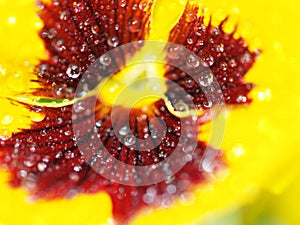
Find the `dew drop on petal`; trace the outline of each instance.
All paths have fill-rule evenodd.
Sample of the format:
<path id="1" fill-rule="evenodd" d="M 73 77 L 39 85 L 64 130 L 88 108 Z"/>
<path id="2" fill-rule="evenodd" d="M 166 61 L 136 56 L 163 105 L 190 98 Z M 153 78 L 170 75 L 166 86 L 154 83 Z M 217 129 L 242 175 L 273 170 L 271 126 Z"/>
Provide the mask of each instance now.
<path id="1" fill-rule="evenodd" d="M 121 7 L 125 7 L 127 4 L 127 0 L 120 0 L 119 3 L 120 8 Z"/>
<path id="2" fill-rule="evenodd" d="M 175 104 L 174 107 L 177 111 L 184 112 L 188 111 L 189 109 L 188 105 L 183 102 L 179 102 Z"/>
<path id="3" fill-rule="evenodd" d="M 64 132 L 65 136 L 70 136 L 71 135 L 71 131 L 69 130 L 68 130 Z"/>
<path id="4" fill-rule="evenodd" d="M 171 46 L 168 50 L 168 57 L 171 59 L 179 59 L 181 55 L 182 51 L 181 47 L 177 46 Z"/>
<path id="5" fill-rule="evenodd" d="M 187 58 L 186 62 L 187 66 L 191 67 L 192 68 L 196 68 L 200 65 L 200 61 L 198 60 L 196 56 L 192 55 L 188 55 Z"/>
<path id="6" fill-rule="evenodd" d="M 235 59 L 231 59 L 229 62 L 229 66 L 232 68 L 236 67 L 237 65 L 237 63 Z"/>
<path id="7" fill-rule="evenodd" d="M 76 172 L 80 172 L 82 169 L 82 167 L 80 166 L 76 166 L 72 169 Z"/>
<path id="8" fill-rule="evenodd" d="M 109 66 L 111 63 L 111 58 L 110 57 L 106 55 L 102 55 L 99 60 L 101 64 L 105 66 Z"/>
<path id="9" fill-rule="evenodd" d="M 212 106 L 212 102 L 210 101 L 206 101 L 208 102 L 204 102 L 203 105 L 205 108 L 211 108 Z"/>
<path id="10" fill-rule="evenodd" d="M 92 26 L 91 29 L 92 33 L 94 34 L 98 34 L 99 30 L 100 30 L 98 24 L 97 26 L 96 24 Z"/>
<path id="11" fill-rule="evenodd" d="M 224 52 L 224 44 L 221 43 L 216 46 L 216 51 L 220 53 L 223 52 Z"/>
<path id="12" fill-rule="evenodd" d="M 142 0 L 139 4 L 139 8 L 140 10 L 144 10 L 146 7 L 148 3 L 148 0 Z"/>
<path id="13" fill-rule="evenodd" d="M 140 31 L 141 27 L 141 23 L 139 19 L 135 18 L 131 18 L 129 21 L 128 26 L 129 31 L 133 33 L 138 32 Z"/>
<path id="14" fill-rule="evenodd" d="M 202 65 L 208 67 L 213 65 L 214 63 L 214 58 L 210 55 L 209 55 L 204 58 L 202 63 L 204 64 Z"/>
<path id="15" fill-rule="evenodd" d="M 198 79 L 201 86 L 207 87 L 207 86 L 211 85 L 214 79 L 214 75 L 210 72 L 208 73 L 207 73 L 200 75 L 199 79 Z"/>
<path id="16" fill-rule="evenodd" d="M 29 116 L 32 121 L 35 122 L 40 122 L 44 120 L 46 115 L 44 114 L 46 113 L 37 112 L 31 111 L 33 112 L 30 112 Z"/>
<path id="17" fill-rule="evenodd" d="M 194 31 L 196 35 L 201 36 L 205 33 L 206 29 L 206 27 L 202 24 L 198 24 L 194 27 Z"/>
<path id="18" fill-rule="evenodd" d="M 167 186 L 167 192 L 170 194 L 175 194 L 176 192 L 176 186 L 172 184 L 171 184 Z"/>
<path id="19" fill-rule="evenodd" d="M 236 100 L 237 103 L 245 103 L 247 101 L 247 97 L 245 96 L 239 95 Z"/>
<path id="20" fill-rule="evenodd" d="M 135 144 L 136 140 L 135 136 L 133 135 L 127 135 L 124 139 L 124 144 L 127 146 L 131 146 Z"/>
<path id="21" fill-rule="evenodd" d="M 187 41 L 188 44 L 191 45 L 194 43 L 193 39 L 192 38 L 188 38 Z"/>
<path id="22" fill-rule="evenodd" d="M 118 37 L 114 36 L 110 37 L 107 39 L 107 44 L 111 47 L 117 47 L 119 45 L 119 41 Z"/>
<path id="23" fill-rule="evenodd" d="M 39 162 L 41 163 L 38 163 L 37 167 L 40 172 L 43 172 L 47 167 L 47 165 L 43 162 Z"/>
<path id="24" fill-rule="evenodd" d="M 79 77 L 81 72 L 81 68 L 78 65 L 74 64 L 69 64 L 68 69 L 67 67 L 66 73 L 69 77 L 75 79 Z"/>
<path id="25" fill-rule="evenodd" d="M 95 63 L 96 58 L 94 54 L 90 54 L 88 57 L 88 60 L 93 63 L 94 61 Z"/>
<path id="26" fill-rule="evenodd" d="M 123 136 L 127 135 L 129 132 L 129 127 L 128 126 L 124 126 L 119 129 L 119 134 Z"/>

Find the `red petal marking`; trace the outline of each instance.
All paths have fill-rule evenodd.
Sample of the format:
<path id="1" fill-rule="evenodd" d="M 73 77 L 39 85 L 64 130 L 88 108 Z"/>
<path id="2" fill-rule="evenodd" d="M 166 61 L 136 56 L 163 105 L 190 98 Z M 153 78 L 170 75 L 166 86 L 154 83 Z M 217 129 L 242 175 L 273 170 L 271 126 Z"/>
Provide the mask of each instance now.
<path id="1" fill-rule="evenodd" d="M 144 12 L 139 6 L 140 0 L 118 0 L 114 1 L 108 0 L 90 0 L 86 1 L 80 0 L 56 0 L 48 4 L 41 4 L 42 9 L 40 13 L 41 18 L 44 22 L 44 26 L 39 34 L 43 40 L 49 55 L 49 59 L 41 61 L 40 65 L 37 71 L 39 77 L 37 82 L 41 83 L 45 88 L 37 90 L 38 95 L 57 97 L 61 98 L 65 97 L 70 98 L 74 97 L 69 93 L 73 93 L 81 76 L 90 64 L 106 52 L 117 46 L 136 41 L 143 40 L 149 31 L 150 15 L 150 10 Z M 76 67 L 77 73 L 73 78 L 67 74 L 68 67 L 72 65 Z M 154 1 L 149 1 L 147 7 L 151 8 Z M 133 52 L 138 49 L 129 49 Z"/>
<path id="2" fill-rule="evenodd" d="M 121 116 L 114 124 L 114 130 L 112 126 L 111 108 L 99 103 L 96 108 L 95 118 L 93 112 L 84 109 L 87 105 L 94 102 L 95 98 L 86 99 L 85 104 L 80 104 L 85 113 L 85 117 L 76 119 L 73 123 L 79 123 L 81 127 L 90 128 L 94 117 L 97 122 L 92 129 L 79 130 L 75 138 L 72 126 L 72 106 L 57 108 L 42 108 L 46 115 L 45 119 L 41 122 L 34 124 L 31 130 L 27 130 L 13 135 L 11 139 L 0 142 L 1 146 L 0 164 L 6 166 L 12 175 L 11 184 L 16 187 L 23 186 L 35 197 L 53 198 L 62 197 L 71 197 L 79 193 L 94 193 L 104 189 L 111 196 L 113 203 L 113 211 L 115 218 L 123 222 L 127 221 L 142 207 L 146 205 L 157 206 L 170 204 L 174 197 L 188 191 L 191 184 L 195 184 L 206 180 L 206 173 L 202 165 L 204 159 L 211 153 L 216 151 L 197 141 L 198 130 L 197 121 L 190 120 L 190 129 L 182 130 L 180 120 L 168 111 L 162 100 L 156 103 L 146 111 L 135 109 L 130 111 L 129 124 L 134 136 L 143 139 L 151 137 L 145 146 L 138 146 L 143 150 L 149 150 L 144 152 L 135 151 L 126 146 L 119 141 L 121 137 L 118 133 L 125 124 L 122 115 L 126 115 L 126 109 L 120 107 L 114 112 Z M 178 144 L 178 140 L 181 135 L 190 137 L 181 144 L 182 155 L 178 159 L 186 161 L 186 165 L 172 177 L 164 181 L 151 185 L 134 187 L 115 183 L 99 175 L 86 161 L 79 149 L 87 149 L 93 158 L 95 152 L 102 153 L 96 157 L 96 163 L 105 160 L 101 143 L 109 150 L 111 155 L 130 165 L 154 165 L 170 156 Z M 163 130 L 157 121 L 150 126 L 149 121 L 155 117 L 159 117 L 166 123 L 167 129 L 161 142 L 157 147 L 151 147 L 159 138 L 152 136 L 150 132 Z M 198 142 L 195 150 L 188 153 L 182 151 L 188 148 L 192 142 Z M 214 161 L 213 168 L 223 165 L 218 155 Z M 112 172 L 117 172 L 109 162 L 103 166 L 110 168 Z M 141 172 L 141 179 L 151 179 Z M 118 171 L 124 171 L 126 168 L 117 168 Z M 95 137 L 101 135 L 100 140 Z"/>
<path id="3" fill-rule="evenodd" d="M 219 26 L 215 27 L 209 22 L 208 26 L 204 26 L 204 16 L 197 17 L 198 7 L 187 5 L 184 13 L 177 24 L 170 33 L 169 42 L 173 42 L 177 44 L 181 44 L 198 56 L 203 62 L 196 62 L 194 58 L 187 58 L 190 56 L 184 56 L 186 60 L 182 60 L 182 57 L 178 58 L 174 57 L 174 53 L 176 49 L 169 48 L 169 61 L 178 65 L 188 68 L 192 72 L 188 75 L 179 69 L 168 65 L 165 77 L 170 80 L 180 84 L 190 96 L 198 109 L 206 108 L 210 108 L 211 104 L 204 94 L 204 90 L 208 93 L 215 92 L 214 85 L 208 85 L 212 80 L 211 71 L 221 88 L 225 102 L 229 104 L 235 104 L 248 103 L 251 101 L 247 96 L 254 85 L 245 82 L 243 77 L 253 65 L 260 51 L 251 52 L 245 42 L 242 38 L 235 39 L 234 36 L 235 31 L 229 34 L 225 33 L 223 29 L 224 22 L 226 24 L 226 18 Z M 176 88 L 169 82 L 167 95 L 174 105 L 177 101 L 171 97 L 176 94 Z M 213 99 L 214 103 L 219 103 L 221 99 Z"/>

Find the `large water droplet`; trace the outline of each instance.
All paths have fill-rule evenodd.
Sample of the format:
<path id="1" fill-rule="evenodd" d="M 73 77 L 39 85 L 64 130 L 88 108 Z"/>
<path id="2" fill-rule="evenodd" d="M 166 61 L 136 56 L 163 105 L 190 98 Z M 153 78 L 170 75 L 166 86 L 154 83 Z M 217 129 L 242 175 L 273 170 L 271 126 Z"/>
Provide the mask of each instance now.
<path id="1" fill-rule="evenodd" d="M 69 64 L 69 65 L 66 71 L 67 75 L 71 78 L 75 79 L 79 77 L 81 72 L 81 68 L 78 65 L 74 64 Z"/>

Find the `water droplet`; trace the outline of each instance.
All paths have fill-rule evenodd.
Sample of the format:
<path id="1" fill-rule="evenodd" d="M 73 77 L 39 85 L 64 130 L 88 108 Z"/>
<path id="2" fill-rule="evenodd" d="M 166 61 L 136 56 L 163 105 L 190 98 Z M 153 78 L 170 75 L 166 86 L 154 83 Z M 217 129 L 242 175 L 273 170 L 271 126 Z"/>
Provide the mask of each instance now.
<path id="1" fill-rule="evenodd" d="M 193 39 L 192 38 L 188 38 L 187 41 L 188 44 L 191 45 L 194 43 Z"/>
<path id="2" fill-rule="evenodd" d="M 24 165 L 27 167 L 32 167 L 34 164 L 35 163 L 31 160 L 26 160 L 25 162 L 24 160 Z"/>
<path id="3" fill-rule="evenodd" d="M 180 57 L 182 52 L 182 48 L 179 46 L 171 46 L 168 50 L 168 57 L 171 59 L 179 59 Z"/>
<path id="4" fill-rule="evenodd" d="M 69 130 L 68 130 L 63 133 L 67 136 L 70 136 L 71 135 L 71 131 Z"/>
<path id="5" fill-rule="evenodd" d="M 191 67 L 192 68 L 197 68 L 199 66 L 200 62 L 195 55 L 188 55 L 187 58 L 186 62 L 187 66 Z"/>
<path id="6" fill-rule="evenodd" d="M 239 95 L 236 100 L 237 103 L 245 103 L 247 101 L 247 97 L 245 96 Z"/>
<path id="7" fill-rule="evenodd" d="M 67 20 L 68 18 L 69 13 L 66 11 L 61 11 L 59 15 L 59 18 L 62 20 Z"/>
<path id="8" fill-rule="evenodd" d="M 235 59 L 231 59 L 229 62 L 229 66 L 232 68 L 236 67 L 237 65 L 237 63 Z"/>
<path id="9" fill-rule="evenodd" d="M 135 136 L 133 135 L 127 135 L 124 139 L 124 144 L 127 146 L 131 146 L 135 144 L 136 140 Z"/>
<path id="10" fill-rule="evenodd" d="M 117 47 L 119 45 L 119 41 L 118 37 L 114 36 L 110 37 L 107 39 L 107 41 L 108 45 L 112 47 Z"/>
<path id="11" fill-rule="evenodd" d="M 22 176 L 23 178 L 27 176 L 27 171 L 23 170 L 20 170 L 19 174 L 21 178 Z"/>
<path id="12" fill-rule="evenodd" d="M 84 103 L 81 101 L 77 102 L 76 102 L 73 107 L 74 111 L 77 113 L 83 112 L 85 109 Z"/>
<path id="13" fill-rule="evenodd" d="M 90 54 L 88 57 L 88 60 L 93 63 L 94 61 L 95 63 L 96 58 L 94 54 Z"/>
<path id="14" fill-rule="evenodd" d="M 60 117 L 59 117 L 55 120 L 57 120 L 57 122 L 59 125 L 63 123 L 63 119 Z"/>
<path id="15" fill-rule="evenodd" d="M 166 158 L 167 157 L 167 153 L 163 151 L 160 151 L 158 155 L 160 158 Z"/>
<path id="16" fill-rule="evenodd" d="M 66 73 L 69 77 L 75 79 L 79 77 L 81 72 L 81 68 L 78 65 L 74 64 L 69 64 L 68 69 L 67 67 Z"/>
<path id="17" fill-rule="evenodd" d="M 158 132 L 155 130 L 151 129 L 150 131 L 152 139 L 153 138 L 154 139 L 158 138 Z"/>
<path id="18" fill-rule="evenodd" d="M 215 27 L 212 31 L 212 33 L 216 36 L 220 34 L 220 29 L 217 27 Z"/>
<path id="19" fill-rule="evenodd" d="M 186 88 L 190 88 L 194 87 L 195 83 L 195 81 L 191 78 L 189 78 L 185 80 L 184 85 Z"/>
<path id="20" fill-rule="evenodd" d="M 75 13 L 79 13 L 84 11 L 84 4 L 80 3 L 77 3 L 76 0 L 73 4 L 73 8 Z"/>
<path id="21" fill-rule="evenodd" d="M 67 48 L 64 46 L 64 40 L 62 39 L 57 39 L 54 43 L 54 47 L 57 51 L 61 52 Z"/>
<path id="22" fill-rule="evenodd" d="M 91 28 L 92 33 L 94 34 L 98 34 L 99 30 L 100 30 L 99 26 L 95 24 L 95 26 L 94 24 Z"/>
<path id="23" fill-rule="evenodd" d="M 219 52 L 224 52 L 224 44 L 221 43 L 216 46 L 216 51 Z"/>
<path id="24" fill-rule="evenodd" d="M 85 52 L 88 48 L 88 44 L 87 43 L 83 43 L 80 47 L 80 51 L 83 52 Z"/>
<path id="25" fill-rule="evenodd" d="M 129 21 L 128 27 L 130 32 L 134 32 L 132 33 L 140 31 L 141 25 L 141 24 L 140 20 L 135 18 L 131 18 Z"/>
<path id="26" fill-rule="evenodd" d="M 203 105 L 205 108 L 211 108 L 212 106 L 212 102 L 210 101 L 206 101 L 208 102 L 204 102 Z"/>
<path id="27" fill-rule="evenodd" d="M 127 0 L 120 0 L 119 3 L 120 8 L 121 7 L 125 7 L 127 4 Z"/>
<path id="28" fill-rule="evenodd" d="M 210 55 L 209 55 L 204 58 L 202 63 L 204 64 L 202 65 L 208 67 L 213 65 L 214 63 L 214 58 Z"/>
<path id="29" fill-rule="evenodd" d="M 144 194 L 143 196 L 143 200 L 146 204 L 150 204 L 153 203 L 154 199 L 155 201 L 155 196 L 148 194 Z"/>
<path id="30" fill-rule="evenodd" d="M 101 64 L 105 66 L 109 66 L 111 63 L 111 58 L 110 57 L 106 55 L 102 55 L 99 60 Z"/>
<path id="31" fill-rule="evenodd" d="M 139 4 L 139 8 L 140 10 L 144 10 L 146 7 L 148 3 L 148 0 L 142 0 Z"/>
<path id="32" fill-rule="evenodd" d="M 78 174 L 73 172 L 69 174 L 69 178 L 74 181 L 78 181 L 80 178 Z"/>
<path id="33" fill-rule="evenodd" d="M 40 172 L 43 172 L 47 167 L 47 165 L 43 162 L 39 162 L 41 163 L 38 163 L 37 167 Z"/>
<path id="34" fill-rule="evenodd" d="M 82 169 L 82 167 L 80 166 L 76 166 L 72 169 L 76 172 L 80 172 Z"/>
<path id="35" fill-rule="evenodd" d="M 202 24 L 198 24 L 194 27 L 194 31 L 196 35 L 201 36 L 205 33 L 206 29 L 206 27 Z"/>
<path id="36" fill-rule="evenodd" d="M 187 23 L 195 21 L 197 18 L 195 14 L 193 13 L 189 13 L 185 15 L 185 18 L 186 22 L 189 22 Z"/>
<path id="37" fill-rule="evenodd" d="M 176 186 L 171 184 L 167 186 L 167 191 L 169 194 L 173 194 L 176 193 Z"/>
<path id="38" fill-rule="evenodd" d="M 97 121 L 95 125 L 98 129 L 99 128 L 102 126 L 102 121 Z"/>
<path id="39" fill-rule="evenodd" d="M 128 134 L 130 129 L 129 128 L 128 126 L 124 126 L 119 129 L 119 134 L 123 136 L 127 135 Z"/>
<path id="40" fill-rule="evenodd" d="M 214 79 L 214 75 L 210 72 L 206 73 L 202 75 L 200 75 L 199 80 L 200 85 L 206 87 L 212 84 L 212 83 Z"/>
<path id="41" fill-rule="evenodd" d="M 53 39 L 57 34 L 57 32 L 55 28 L 51 28 L 47 31 L 49 32 L 46 32 L 46 34 L 49 39 Z"/>
<path id="42" fill-rule="evenodd" d="M 241 63 L 243 64 L 247 64 L 251 62 L 251 57 L 250 53 L 246 52 L 241 58 Z"/>
<path id="43" fill-rule="evenodd" d="M 183 102 L 179 102 L 175 104 L 174 107 L 176 111 L 185 112 L 189 110 L 189 109 L 188 105 Z"/>

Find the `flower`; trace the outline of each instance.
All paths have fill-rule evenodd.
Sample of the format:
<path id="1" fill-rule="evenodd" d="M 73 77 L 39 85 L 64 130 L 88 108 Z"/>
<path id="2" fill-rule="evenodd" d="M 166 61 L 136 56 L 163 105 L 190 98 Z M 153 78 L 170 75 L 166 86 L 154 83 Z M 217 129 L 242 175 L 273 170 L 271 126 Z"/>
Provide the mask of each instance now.
<path id="1" fill-rule="evenodd" d="M 256 150 L 251 153 L 251 149 L 256 149 L 258 146 L 253 144 L 253 140 L 260 140 L 255 138 L 253 132 L 249 136 L 247 132 L 251 133 L 251 128 L 250 123 L 244 126 L 247 127 L 242 134 L 230 135 L 229 147 L 226 147 L 226 138 L 225 140 L 224 149 L 229 149 L 233 151 L 228 151 L 227 155 L 231 172 L 229 176 L 222 182 L 216 182 L 213 186 L 216 190 L 212 192 L 206 187 L 199 187 L 200 193 L 196 195 L 196 200 L 191 206 L 181 207 L 186 209 L 184 212 L 186 216 L 187 208 L 191 207 L 199 210 L 203 213 L 212 209 L 221 208 L 225 205 L 231 205 L 230 203 L 234 202 L 240 204 L 250 200 L 250 199 L 247 195 L 254 196 L 254 193 L 258 192 L 260 188 L 265 186 L 268 187 L 268 182 L 273 182 L 266 180 L 266 177 L 273 177 L 269 175 L 274 173 L 276 170 L 280 170 L 280 166 L 275 162 L 279 160 L 285 165 L 294 158 L 289 154 L 282 160 L 280 153 L 281 153 L 280 148 L 274 155 L 268 154 L 271 152 L 262 153 Z M 228 120 L 231 125 L 231 119 L 237 125 L 244 124 L 245 117 L 250 120 L 248 114 L 255 115 L 251 107 L 245 112 L 237 111 L 233 111 Z M 270 90 L 266 89 L 257 93 L 258 98 L 262 100 L 264 105 L 273 103 L 272 99 L 267 100 L 273 96 L 273 89 Z M 183 220 L 194 220 L 192 219 L 199 216 L 196 210 L 190 210 L 188 219 L 184 218 Z M 251 137 L 251 145 L 247 140 L 239 141 L 232 140 L 233 137 L 241 137 L 240 135 L 244 135 L 242 137 Z M 30 116 L 37 122 L 44 119 L 39 113 L 34 113 Z M 29 128 L 30 124 L 23 122 L 17 128 Z M 11 118 L 5 114 L 4 117 L 4 124 L 6 123 L 10 124 Z M 256 170 L 264 170 L 260 176 L 257 176 L 252 172 Z M 270 159 L 270 157 L 274 157 L 275 161 L 268 164 L 266 159 Z M 265 133 L 265 126 L 262 121 L 262 129 L 261 133 Z M 13 17 L 9 17 L 9 23 L 15 23 Z M 264 163 L 257 165 L 255 162 L 257 158 L 258 156 L 259 161 Z M 224 193 L 231 193 L 228 198 L 224 197 Z M 8 92 L 4 96 L 12 96 L 12 93 Z M 183 215 L 182 211 L 180 208 L 178 215 Z M 1 69 L 7 74 L 7 68 Z M 259 81 L 256 77 L 255 83 L 259 84 Z M 206 201 L 202 200 L 211 200 L 213 199 L 218 199 L 220 200 Z M 230 146 L 230 143 L 234 143 L 236 146 Z M 10 105 L 10 103 L 6 103 L 11 107 L 16 107 Z M 169 211 L 175 210 L 177 212 L 175 207 Z M 15 90 L 15 92 L 20 93 L 21 91 Z M 254 120 L 260 118 L 258 115 Z M 19 118 L 14 116 L 12 118 L 14 119 Z M 13 132 L 15 128 L 10 128 Z M 273 191 L 278 191 L 275 187 Z M 203 202 L 208 203 L 212 204 L 203 204 Z M 256 71 L 251 73 L 260 73 Z M 229 133 L 232 132 L 229 127 Z M 252 105 L 256 105 L 255 101 Z M 27 110 L 22 108 L 24 112 Z M 235 200 L 239 198 L 239 202 Z M 16 108 L 21 109 L 21 106 Z M 234 188 L 231 187 L 234 183 Z M 109 203 L 106 204 L 109 208 Z M 46 205 L 52 203 L 45 203 Z M 167 217 L 160 217 L 160 219 Z M 262 106 L 259 107 L 261 110 Z M 177 222 L 180 223 L 179 219 Z M 252 163 L 249 162 L 250 159 Z"/>

